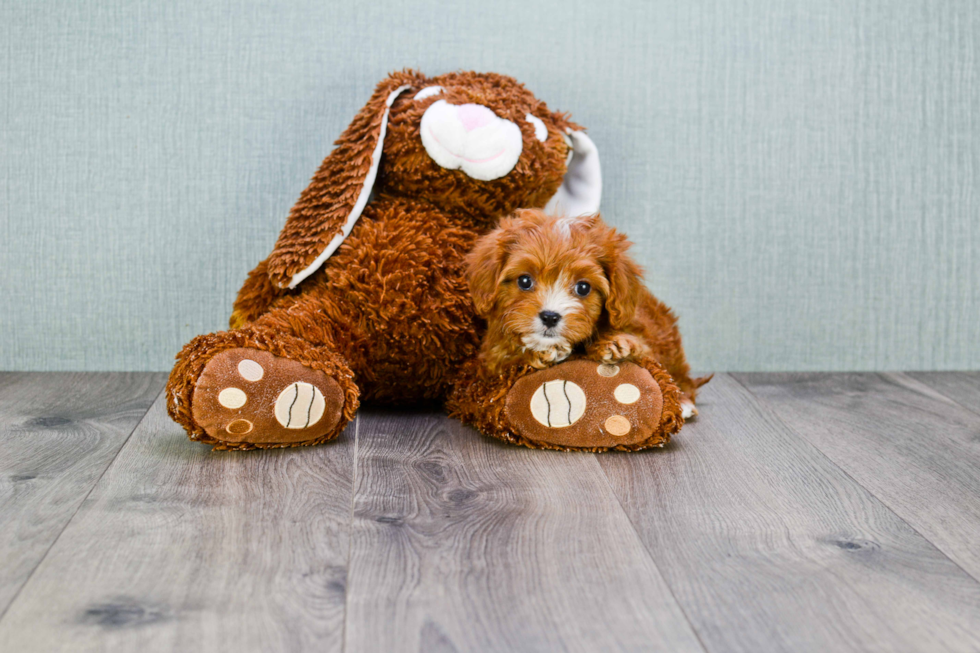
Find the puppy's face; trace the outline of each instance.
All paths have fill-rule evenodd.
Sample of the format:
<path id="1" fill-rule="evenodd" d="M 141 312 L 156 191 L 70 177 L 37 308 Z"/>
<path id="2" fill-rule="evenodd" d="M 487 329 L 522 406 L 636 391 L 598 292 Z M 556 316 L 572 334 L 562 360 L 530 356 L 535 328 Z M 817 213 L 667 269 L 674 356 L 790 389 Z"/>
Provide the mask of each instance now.
<path id="1" fill-rule="evenodd" d="M 480 239 L 468 258 L 469 282 L 477 312 L 491 323 L 492 328 L 518 340 L 526 349 L 536 351 L 573 347 L 590 339 L 596 332 L 599 322 L 604 319 L 617 328 L 632 320 L 641 286 L 639 269 L 625 254 L 628 243 L 623 236 L 605 225 L 598 216 L 570 219 L 550 217 L 538 210 L 521 210 L 501 221 L 499 228 Z"/>
<path id="2" fill-rule="evenodd" d="M 533 237 L 518 241 L 501 274 L 496 291 L 498 308 L 495 318 L 499 320 L 506 331 L 516 336 L 528 350 L 541 351 L 563 346 L 573 347 L 586 340 L 594 333 L 603 308 L 603 302 L 610 289 L 602 268 L 594 258 L 579 251 L 563 251 L 557 243 L 545 242 Z"/>

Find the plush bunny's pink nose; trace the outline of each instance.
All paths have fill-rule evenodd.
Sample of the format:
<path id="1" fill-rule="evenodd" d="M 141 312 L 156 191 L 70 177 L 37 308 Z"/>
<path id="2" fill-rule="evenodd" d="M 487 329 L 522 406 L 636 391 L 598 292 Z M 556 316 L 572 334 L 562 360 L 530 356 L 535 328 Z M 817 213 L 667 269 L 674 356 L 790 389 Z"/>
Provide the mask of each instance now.
<path id="1" fill-rule="evenodd" d="M 481 105 L 475 104 L 465 104 L 456 107 L 457 115 L 466 131 L 470 132 L 491 122 L 496 116 L 491 110 Z"/>

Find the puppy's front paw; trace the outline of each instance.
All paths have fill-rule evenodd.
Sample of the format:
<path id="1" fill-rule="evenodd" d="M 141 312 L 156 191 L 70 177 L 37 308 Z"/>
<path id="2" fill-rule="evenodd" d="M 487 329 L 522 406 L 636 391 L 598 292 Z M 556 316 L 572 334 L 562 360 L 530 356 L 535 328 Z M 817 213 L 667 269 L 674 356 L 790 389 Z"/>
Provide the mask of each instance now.
<path id="1" fill-rule="evenodd" d="M 547 348 L 543 350 L 533 350 L 530 354 L 529 364 L 536 369 L 544 369 L 564 360 L 571 354 L 572 348 L 570 344 L 561 343 Z"/>
<path id="2" fill-rule="evenodd" d="M 618 363 L 634 357 L 640 357 L 649 351 L 647 345 L 638 337 L 624 333 L 614 335 L 599 341 L 591 349 L 594 356 L 607 363 Z"/>

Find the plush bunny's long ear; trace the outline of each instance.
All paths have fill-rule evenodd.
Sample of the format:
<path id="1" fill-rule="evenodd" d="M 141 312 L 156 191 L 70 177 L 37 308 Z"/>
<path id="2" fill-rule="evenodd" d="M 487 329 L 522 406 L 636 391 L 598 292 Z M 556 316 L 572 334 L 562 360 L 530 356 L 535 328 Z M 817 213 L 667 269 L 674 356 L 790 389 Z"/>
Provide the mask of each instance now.
<path id="1" fill-rule="evenodd" d="M 593 141 L 582 131 L 569 131 L 568 135 L 572 151 L 572 155 L 567 165 L 567 170 L 561 187 L 545 206 L 545 211 L 552 215 L 571 217 L 597 213 L 600 205 L 602 189 L 602 177 L 598 151 Z"/>
<path id="2" fill-rule="evenodd" d="M 422 78 L 406 71 L 394 74 L 379 84 L 371 98 L 336 142 L 336 147 L 325 160 L 291 211 L 267 263 L 268 274 L 274 286 L 281 288 L 293 288 L 316 271 L 341 244 L 353 228 L 368 201 L 377 176 L 390 108 L 398 96 Z"/>

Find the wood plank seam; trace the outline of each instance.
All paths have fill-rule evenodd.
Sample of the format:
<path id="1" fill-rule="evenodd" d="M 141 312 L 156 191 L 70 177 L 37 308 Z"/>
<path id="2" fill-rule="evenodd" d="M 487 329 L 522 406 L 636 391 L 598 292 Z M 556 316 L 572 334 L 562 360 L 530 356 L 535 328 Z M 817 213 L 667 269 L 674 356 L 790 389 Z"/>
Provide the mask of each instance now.
<path id="1" fill-rule="evenodd" d="M 746 384 L 739 378 L 740 374 L 731 374 L 730 376 L 741 386 L 747 390 L 757 401 L 759 406 L 789 432 L 815 451 L 854 483 L 863 489 L 910 529 L 938 551 L 958 569 L 971 578 L 980 583 L 980 577 L 969 572 L 936 543 L 898 513 L 887 500 L 859 481 L 845 469 L 841 467 L 821 449 L 785 422 L 765 397 L 754 392 L 750 386 Z M 874 374 L 886 382 L 890 382 L 887 376 L 881 373 Z"/>
<path id="2" fill-rule="evenodd" d="M 108 463 L 103 469 L 96 480 L 91 485 L 85 495 L 76 507 L 71 516 L 64 524 L 57 536 L 50 543 L 31 571 L 2 612 L 0 612 L 0 623 L 15 603 L 23 590 L 27 586 L 50 552 L 73 521 L 91 494 L 117 459 L 119 455 L 129 442 L 133 434 L 146 418 L 149 412 L 165 390 L 163 386 L 146 409 L 143 416 L 136 422 L 131 430 Z"/>
<path id="3" fill-rule="evenodd" d="M 162 394 L 32 578 L 0 626 L 0 650 L 48 651 L 103 650 L 318 650 L 339 653 L 341 644 L 347 538 L 343 535 L 349 507 L 351 432 L 328 447 L 216 454 L 192 441 L 167 416 Z M 121 443 L 126 428 L 116 435 Z"/>
<path id="4" fill-rule="evenodd" d="M 634 529 L 618 515 L 591 455 L 531 451 L 484 438 L 462 424 L 438 414 L 388 410 L 364 415 L 365 433 L 358 446 L 358 468 L 346 647 L 350 650 L 594 650 L 601 649 L 705 652 L 644 549 L 638 545 Z"/>
<path id="5" fill-rule="evenodd" d="M 980 606 L 980 586 L 927 539 L 921 538 L 862 485 L 856 483 L 826 456 L 783 425 L 794 413 L 777 420 L 740 384 L 722 375 L 706 388 L 700 420 L 662 456 L 606 456 L 599 459 L 624 508 L 656 557 L 671 586 L 711 651 L 808 650 L 977 650 L 976 608 Z M 800 421 L 796 423 L 803 435 L 809 435 Z M 769 383 L 779 387 L 779 377 Z"/>
<path id="6" fill-rule="evenodd" d="M 677 606 L 702 650 L 708 653 L 709 651 L 700 634 L 690 618 L 683 604 L 678 598 L 673 588 L 662 572 L 656 559 L 622 503 L 622 499 L 616 491 L 604 468 L 599 463 L 594 452 L 591 456 L 594 464 L 598 467 L 601 475 L 620 509 L 621 513 L 625 518 L 636 538 L 668 590 L 673 601 Z M 642 455 L 650 455 L 650 451 Z"/>
<path id="7" fill-rule="evenodd" d="M 955 398 L 946 394 L 940 390 L 934 389 L 937 393 L 938 392 L 961 408 L 976 415 L 980 415 L 980 410 L 976 406 L 972 406 L 962 402 Z"/>
<path id="8" fill-rule="evenodd" d="M 353 532 L 355 501 L 357 486 L 358 457 L 360 414 L 354 417 L 354 442 L 352 458 L 351 487 L 348 520 L 348 550 L 346 562 L 344 597 L 344 612 L 342 625 L 341 650 L 347 652 L 347 630 L 350 589 L 350 575 L 353 546 Z"/>
<path id="9" fill-rule="evenodd" d="M 973 414 L 980 415 L 980 405 L 966 403 L 960 399 L 955 397 L 947 392 L 929 383 L 927 379 L 917 378 L 919 373 L 902 373 L 902 375 L 914 381 L 918 384 L 924 385 L 934 392 L 940 394 L 958 406 Z M 951 374 L 957 374 L 956 371 Z M 965 374 L 961 372 L 959 374 Z"/>

